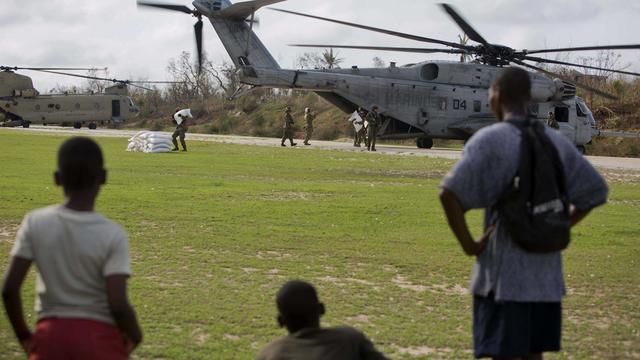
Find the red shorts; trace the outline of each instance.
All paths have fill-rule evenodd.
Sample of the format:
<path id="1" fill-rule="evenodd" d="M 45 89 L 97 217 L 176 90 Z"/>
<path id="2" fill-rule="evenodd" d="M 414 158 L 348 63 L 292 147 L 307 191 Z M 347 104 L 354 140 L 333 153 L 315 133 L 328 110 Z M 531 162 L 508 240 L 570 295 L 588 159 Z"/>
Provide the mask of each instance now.
<path id="1" fill-rule="evenodd" d="M 97 360 L 128 359 L 123 337 L 118 329 L 112 325 L 94 320 L 62 318 L 48 318 L 38 322 L 33 339 L 33 346 L 29 354 L 29 360 L 55 360 L 60 359 L 71 360 L 92 359 Z"/>

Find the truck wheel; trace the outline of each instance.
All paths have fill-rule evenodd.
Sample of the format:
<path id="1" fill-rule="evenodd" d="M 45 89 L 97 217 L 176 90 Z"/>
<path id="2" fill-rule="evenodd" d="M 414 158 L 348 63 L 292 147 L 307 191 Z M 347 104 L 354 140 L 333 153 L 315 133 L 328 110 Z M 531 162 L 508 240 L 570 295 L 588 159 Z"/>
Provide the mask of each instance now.
<path id="1" fill-rule="evenodd" d="M 90 123 L 88 126 L 89 129 L 94 130 L 97 128 L 97 124 L 95 123 Z"/>
<path id="2" fill-rule="evenodd" d="M 74 128 L 76 129 L 80 129 L 82 125 L 80 122 L 75 122 L 73 125 Z"/>

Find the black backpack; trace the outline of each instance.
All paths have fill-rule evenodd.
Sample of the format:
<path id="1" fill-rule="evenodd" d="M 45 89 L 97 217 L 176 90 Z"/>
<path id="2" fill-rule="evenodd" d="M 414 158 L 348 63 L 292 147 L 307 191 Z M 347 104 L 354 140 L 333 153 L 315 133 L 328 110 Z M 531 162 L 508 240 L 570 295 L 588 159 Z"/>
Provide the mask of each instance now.
<path id="1" fill-rule="evenodd" d="M 570 241 L 570 222 L 569 205 L 566 193 L 566 183 L 563 166 L 556 147 L 545 133 L 543 124 L 530 118 L 523 120 L 512 120 L 507 122 L 520 129 L 521 137 L 520 155 L 518 170 L 507 190 L 501 197 L 496 207 L 503 223 L 514 241 L 526 251 L 541 253 L 559 251 L 565 249 Z"/>

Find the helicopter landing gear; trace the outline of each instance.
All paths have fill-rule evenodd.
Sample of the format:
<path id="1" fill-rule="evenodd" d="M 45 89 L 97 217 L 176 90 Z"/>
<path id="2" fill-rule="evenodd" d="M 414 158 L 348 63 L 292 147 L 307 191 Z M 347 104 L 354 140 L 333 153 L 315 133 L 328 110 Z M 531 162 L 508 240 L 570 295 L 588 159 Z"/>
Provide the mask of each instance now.
<path id="1" fill-rule="evenodd" d="M 97 124 L 94 122 L 93 122 L 89 124 L 88 127 L 89 129 L 94 130 L 97 128 Z"/>
<path id="2" fill-rule="evenodd" d="M 583 155 L 587 154 L 586 153 L 586 149 L 585 146 L 582 145 L 578 145 L 577 148 L 579 152 Z"/>
<path id="3" fill-rule="evenodd" d="M 22 126 L 24 128 L 29 128 L 30 126 L 30 122 L 28 121 L 24 121 L 23 119 Z"/>
<path id="4" fill-rule="evenodd" d="M 76 122 L 73 124 L 73 128 L 76 129 L 80 129 L 82 125 L 81 122 Z"/>
<path id="5" fill-rule="evenodd" d="M 416 143 L 418 148 L 425 149 L 431 149 L 433 146 L 433 139 L 429 138 L 417 138 Z"/>

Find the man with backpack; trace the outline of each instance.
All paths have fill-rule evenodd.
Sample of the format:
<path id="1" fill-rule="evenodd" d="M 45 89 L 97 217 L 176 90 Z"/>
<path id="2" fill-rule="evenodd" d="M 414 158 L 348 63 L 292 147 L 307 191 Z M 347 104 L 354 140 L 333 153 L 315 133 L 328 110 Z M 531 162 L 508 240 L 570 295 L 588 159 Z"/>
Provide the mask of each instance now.
<path id="1" fill-rule="evenodd" d="M 561 329 L 561 300 L 565 293 L 560 250 L 568 245 L 570 228 L 584 218 L 594 208 L 606 202 L 608 189 L 602 177 L 562 134 L 527 116 L 527 104 L 530 99 L 531 82 L 527 72 L 518 68 L 506 68 L 498 74 L 489 92 L 490 104 L 499 122 L 477 132 L 466 145 L 461 159 L 443 181 L 440 197 L 450 227 L 466 254 L 477 257 L 471 280 L 471 291 L 473 295 L 473 329 L 474 353 L 476 357 L 542 359 L 542 352 L 560 351 Z M 466 211 L 478 208 L 485 208 L 484 233 L 475 241 L 471 235 L 465 219 Z"/>

